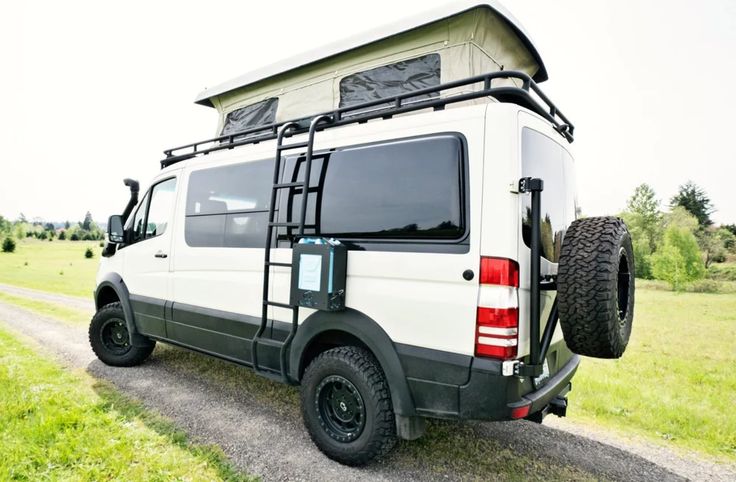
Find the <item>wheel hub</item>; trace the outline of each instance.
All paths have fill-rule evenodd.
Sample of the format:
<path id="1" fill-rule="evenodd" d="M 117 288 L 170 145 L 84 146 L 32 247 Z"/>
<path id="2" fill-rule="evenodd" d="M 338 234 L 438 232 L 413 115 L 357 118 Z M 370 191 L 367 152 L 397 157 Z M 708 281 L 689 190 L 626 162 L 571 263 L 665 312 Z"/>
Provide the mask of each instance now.
<path id="1" fill-rule="evenodd" d="M 356 387 L 347 379 L 338 375 L 333 375 L 325 378 L 317 388 L 315 402 L 317 412 L 321 426 L 332 439 L 342 442 L 349 442 L 356 439 L 362 432 L 365 426 L 366 412 L 362 398 Z"/>
<path id="2" fill-rule="evenodd" d="M 113 318 L 106 321 L 103 325 L 100 331 L 101 340 L 103 344 L 108 350 L 117 355 L 125 354 L 131 347 L 129 341 L 128 331 L 124 321 L 116 318 Z"/>

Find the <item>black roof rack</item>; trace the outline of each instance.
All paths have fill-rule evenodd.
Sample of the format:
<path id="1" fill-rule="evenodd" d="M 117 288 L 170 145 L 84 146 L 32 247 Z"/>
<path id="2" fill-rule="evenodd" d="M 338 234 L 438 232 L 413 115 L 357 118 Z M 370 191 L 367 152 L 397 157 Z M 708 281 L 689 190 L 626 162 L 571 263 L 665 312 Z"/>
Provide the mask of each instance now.
<path id="1" fill-rule="evenodd" d="M 299 126 L 291 131 L 291 136 L 309 131 L 311 119 L 329 114 L 333 122 L 320 127 L 324 129 L 355 123 L 363 123 L 373 119 L 382 118 L 387 119 L 399 114 L 426 109 L 443 110 L 446 105 L 490 96 L 501 102 L 518 104 L 531 110 L 546 119 L 569 143 L 573 142 L 574 126 L 547 97 L 529 75 L 519 71 L 500 71 L 472 77 L 398 95 L 342 108 L 301 119 L 276 123 L 249 129 L 165 150 L 166 158 L 160 161 L 163 168 L 185 160 L 212 152 L 265 141 L 277 138 L 280 126 L 290 123 L 295 123 Z M 482 83 L 483 87 L 476 91 L 441 97 L 443 91 Z M 508 86 L 493 87 L 493 81 L 499 79 L 515 79 L 521 81 L 522 87 Z M 417 99 L 417 97 L 434 95 L 433 97 Z"/>

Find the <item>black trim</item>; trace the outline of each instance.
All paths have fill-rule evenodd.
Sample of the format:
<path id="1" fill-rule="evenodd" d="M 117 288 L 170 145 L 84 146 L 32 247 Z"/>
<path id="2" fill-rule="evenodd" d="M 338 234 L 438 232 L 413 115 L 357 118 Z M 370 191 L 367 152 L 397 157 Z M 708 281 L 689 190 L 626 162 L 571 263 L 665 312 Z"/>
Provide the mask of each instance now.
<path id="1" fill-rule="evenodd" d="M 394 409 L 406 439 L 421 432 L 421 425 L 413 417 L 509 420 L 512 406 L 531 403 L 531 413 L 544 409 L 548 403 L 567 389 L 581 358 L 572 354 L 562 341 L 551 346 L 547 359 L 552 377 L 536 390 L 531 377 L 503 376 L 501 360 L 475 357 L 393 342 L 382 328 L 371 318 L 356 310 L 348 308 L 341 312 L 314 311 L 299 327 L 288 355 L 288 372 L 291 383 L 299 383 L 305 367 L 310 346 L 323 335 L 344 333 L 357 339 L 375 355 L 388 380 Z M 245 366 L 252 366 L 250 341 L 261 322 L 260 317 L 217 310 L 133 295 L 133 303 L 136 307 L 136 321 L 144 314 L 162 314 L 166 320 L 166 336 L 146 332 L 148 337 Z M 118 275 L 111 274 L 97 286 L 96 301 L 102 289 L 110 287 L 119 293 L 130 332 L 147 341 L 137 330 L 130 301 L 124 284 Z M 291 327 L 290 323 L 270 319 L 269 340 L 283 341 Z M 280 366 L 279 351 L 265 349 L 259 356 L 259 362 L 268 369 L 278 370 Z"/>
<path id="2" fill-rule="evenodd" d="M 130 341 L 133 346 L 140 347 L 145 347 L 150 345 L 149 341 L 139 333 L 136 326 L 134 313 L 131 305 L 129 292 L 121 276 L 116 273 L 107 273 L 98 284 L 94 294 L 96 309 L 98 310 L 102 308 L 100 301 L 100 295 L 104 290 L 111 289 L 114 291 L 122 306 L 128 331 L 130 335 Z"/>
<path id="3" fill-rule="evenodd" d="M 310 345 L 320 334 L 330 331 L 345 332 L 359 339 L 374 355 L 383 369 L 389 384 L 394 411 L 399 416 L 415 416 L 414 404 L 403 368 L 393 342 L 383 329 L 372 319 L 366 315 L 354 309 L 348 308 L 341 312 L 316 312 L 307 317 L 299 327 L 293 340 L 289 356 L 289 375 L 291 379 L 299 381 L 305 368 L 305 362 L 304 358 Z M 280 323 L 273 323 L 274 332 L 281 329 Z"/>
<path id="4" fill-rule="evenodd" d="M 158 336 L 167 337 L 166 328 L 165 311 L 167 302 L 160 299 L 131 294 L 129 300 L 134 313 L 135 323 L 140 333 L 149 336 Z"/>

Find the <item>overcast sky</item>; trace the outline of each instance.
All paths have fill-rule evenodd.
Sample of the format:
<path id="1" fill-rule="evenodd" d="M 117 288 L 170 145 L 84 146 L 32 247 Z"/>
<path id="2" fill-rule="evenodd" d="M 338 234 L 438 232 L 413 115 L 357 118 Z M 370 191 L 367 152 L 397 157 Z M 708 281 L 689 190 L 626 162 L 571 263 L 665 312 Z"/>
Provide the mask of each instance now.
<path id="1" fill-rule="evenodd" d="M 138 178 L 145 187 L 156 173 L 163 149 L 214 135 L 216 110 L 192 104 L 197 92 L 286 57 L 446 2 L 442 1 L 249 1 L 225 2 L 141 1 L 109 2 L 76 0 L 4 2 L 0 9 L 0 47 L 2 103 L 0 107 L 0 214 L 15 220 L 19 213 L 48 220 L 80 220 L 88 209 L 98 221 L 122 210 L 128 195 L 121 181 L 125 177 Z M 611 214 L 620 211 L 636 185 L 648 181 L 666 205 L 680 184 L 691 179 L 706 190 L 716 207 L 715 221 L 736 224 L 736 165 L 734 121 L 736 90 L 730 84 L 736 76 L 736 0 L 669 1 L 507 0 L 503 4 L 526 26 L 544 59 L 551 79 L 540 85 L 576 125 L 575 155 L 577 160 L 579 200 L 585 215 Z"/>

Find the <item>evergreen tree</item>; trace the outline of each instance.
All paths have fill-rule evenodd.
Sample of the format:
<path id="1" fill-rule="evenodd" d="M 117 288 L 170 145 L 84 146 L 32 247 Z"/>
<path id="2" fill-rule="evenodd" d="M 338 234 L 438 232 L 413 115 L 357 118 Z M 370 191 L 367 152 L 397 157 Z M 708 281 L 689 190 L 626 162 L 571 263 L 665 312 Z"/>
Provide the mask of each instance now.
<path id="1" fill-rule="evenodd" d="M 691 181 L 689 181 L 685 184 L 680 186 L 678 193 L 671 199 L 671 207 L 681 206 L 691 213 L 697 220 L 700 227 L 704 228 L 713 224 L 710 216 L 715 210 L 709 198 L 706 194 L 704 190 Z"/>

